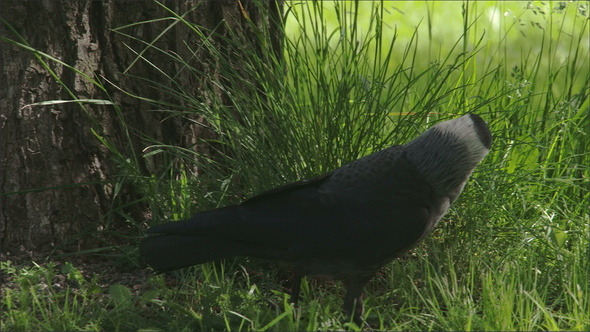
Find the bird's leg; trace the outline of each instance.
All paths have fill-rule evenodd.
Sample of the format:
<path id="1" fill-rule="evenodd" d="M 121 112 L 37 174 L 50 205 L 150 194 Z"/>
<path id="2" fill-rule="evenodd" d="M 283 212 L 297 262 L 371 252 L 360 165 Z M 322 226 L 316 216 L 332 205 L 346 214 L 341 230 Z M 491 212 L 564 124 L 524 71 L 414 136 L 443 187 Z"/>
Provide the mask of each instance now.
<path id="1" fill-rule="evenodd" d="M 294 304 L 295 305 L 297 305 L 299 299 L 300 289 L 302 277 L 303 276 L 298 273 L 296 273 L 292 281 L 291 292 L 290 302 Z"/>
<path id="2" fill-rule="evenodd" d="M 364 310 L 363 306 L 362 293 L 364 287 L 371 277 L 353 277 L 348 279 L 344 280 L 346 291 L 343 307 L 345 313 L 348 317 L 352 317 L 353 321 L 360 327 L 363 326 L 363 322 L 362 315 Z"/>

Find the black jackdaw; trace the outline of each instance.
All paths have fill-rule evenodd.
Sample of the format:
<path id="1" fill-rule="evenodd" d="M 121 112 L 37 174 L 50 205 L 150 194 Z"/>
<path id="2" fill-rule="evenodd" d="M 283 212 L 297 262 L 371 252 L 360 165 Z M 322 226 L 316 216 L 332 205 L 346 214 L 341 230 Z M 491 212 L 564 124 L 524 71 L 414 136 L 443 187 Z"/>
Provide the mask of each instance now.
<path id="1" fill-rule="evenodd" d="M 378 269 L 412 247 L 427 235 L 447 212 L 451 203 L 457 199 L 473 170 L 489 151 L 491 144 L 491 134 L 485 122 L 475 114 L 467 115 L 437 124 L 414 140 L 404 145 L 390 147 L 349 163 L 323 176 L 286 185 L 258 195 L 239 204 L 199 213 L 190 219 L 152 227 L 147 231 L 157 235 L 146 238 L 139 247 L 144 260 L 157 271 L 165 271 L 237 256 L 250 256 L 291 262 L 296 274 L 292 295 L 293 302 L 298 301 L 300 277 L 308 275 L 329 275 L 343 281 L 346 287 L 343 309 L 360 325 L 363 313 L 362 290 Z"/>

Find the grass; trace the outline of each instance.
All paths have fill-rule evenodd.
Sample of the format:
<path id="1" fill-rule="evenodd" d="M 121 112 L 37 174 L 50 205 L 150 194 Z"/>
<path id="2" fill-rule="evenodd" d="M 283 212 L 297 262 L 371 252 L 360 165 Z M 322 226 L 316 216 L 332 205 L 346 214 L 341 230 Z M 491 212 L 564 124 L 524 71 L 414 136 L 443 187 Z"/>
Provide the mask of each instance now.
<path id="1" fill-rule="evenodd" d="M 170 24 L 186 24 L 220 64 L 220 76 L 210 77 L 209 101 L 190 94 L 172 75 L 152 84 L 168 91 L 177 104 L 152 101 L 157 109 L 165 109 L 171 117 L 203 115 L 219 138 L 205 142 L 216 152 L 214 158 L 146 139 L 152 147 L 143 155 L 125 156 L 113 151 L 113 157 L 121 159 L 122 170 L 151 203 L 154 223 L 183 218 L 194 212 L 235 202 L 276 185 L 319 174 L 378 149 L 407 142 L 435 122 L 471 111 L 480 114 L 490 123 L 495 138 L 493 148 L 439 228 L 415 250 L 386 266 L 366 288 L 366 318 L 375 330 L 590 330 L 590 240 L 590 139 L 588 29 L 588 2 L 532 2 L 525 10 L 512 4 L 465 2 L 446 13 L 437 2 L 423 2 L 420 7 L 399 3 L 339 2 L 289 3 L 283 61 L 246 49 L 240 71 L 205 38 L 208 32 L 170 12 Z M 2 286 L 0 330 L 356 330 L 340 313 L 342 289 L 337 283 L 312 279 L 304 282 L 300 307 L 289 306 L 282 282 L 289 276 L 278 264 L 240 257 L 222 264 L 206 264 L 165 276 L 152 276 L 138 288 L 121 284 L 104 285 L 98 275 L 87 275 L 71 263 L 18 266 L 3 261 L 0 268 L 10 282 Z M 172 165 L 155 174 L 142 174 L 132 160 L 165 156 Z M 449 31 L 434 28 L 449 14 L 461 19 L 461 27 L 444 22 Z M 185 59 L 169 55 L 184 70 L 203 75 Z M 408 30 L 408 23 L 395 30 L 392 22 L 414 22 L 424 16 L 418 28 Z M 216 99 L 214 91 L 223 91 L 224 99 Z M 193 172 L 196 167 L 205 171 L 197 178 Z M 142 230 L 142 221 L 129 220 Z M 40 62 L 53 60 L 40 54 Z"/>

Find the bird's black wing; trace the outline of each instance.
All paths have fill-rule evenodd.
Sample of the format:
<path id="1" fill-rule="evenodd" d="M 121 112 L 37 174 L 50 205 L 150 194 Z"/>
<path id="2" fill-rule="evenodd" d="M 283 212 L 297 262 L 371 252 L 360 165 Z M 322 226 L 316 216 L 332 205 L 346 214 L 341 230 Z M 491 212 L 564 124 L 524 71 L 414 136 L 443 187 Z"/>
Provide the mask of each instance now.
<path id="1" fill-rule="evenodd" d="M 311 221 L 322 217 L 317 214 L 310 216 L 309 211 L 325 213 L 325 209 L 319 205 L 318 189 L 331 174 L 326 174 L 319 177 L 282 186 L 253 197 L 239 205 L 234 205 L 198 213 L 188 220 L 178 221 L 152 227 L 147 232 L 153 234 L 159 234 L 144 239 L 140 246 L 140 251 L 146 262 L 157 270 L 163 271 L 235 256 L 256 256 L 287 260 L 293 255 L 290 250 L 303 234 Z M 307 214 L 308 218 L 303 217 Z"/>
<path id="2" fill-rule="evenodd" d="M 188 220 L 174 222 L 152 227 L 148 230 L 149 233 L 191 235 L 224 239 L 229 239 L 258 246 L 285 249 L 301 234 L 306 227 L 312 227 L 313 223 L 320 223 L 329 213 L 328 208 L 322 204 L 319 195 L 319 189 L 325 180 L 331 177 L 331 172 L 322 176 L 289 184 L 264 192 L 249 199 L 240 204 L 198 213 Z"/>
<path id="3" fill-rule="evenodd" d="M 178 235 L 176 240 L 189 243 L 206 242 L 213 260 L 234 255 L 248 255 L 288 260 L 296 260 L 308 257 L 370 257 L 377 258 L 401 250 L 416 241 L 420 236 L 429 215 L 421 196 L 413 191 L 422 186 L 411 165 L 403 158 L 401 149 L 391 148 L 358 160 L 336 171 L 314 179 L 293 183 L 258 195 L 240 204 L 197 214 L 189 220 L 153 227 L 149 232 Z M 203 251 L 202 246 L 183 247 L 190 251 Z"/>

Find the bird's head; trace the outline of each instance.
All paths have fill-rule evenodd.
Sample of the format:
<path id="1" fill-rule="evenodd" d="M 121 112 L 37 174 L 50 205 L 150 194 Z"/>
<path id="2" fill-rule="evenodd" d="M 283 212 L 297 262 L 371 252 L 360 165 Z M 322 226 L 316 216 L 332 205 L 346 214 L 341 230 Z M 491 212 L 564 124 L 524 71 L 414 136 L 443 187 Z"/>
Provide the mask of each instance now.
<path id="1" fill-rule="evenodd" d="M 458 118 L 442 122 L 432 127 L 416 139 L 405 145 L 406 154 L 422 175 L 435 189 L 442 194 L 450 196 L 453 201 L 460 193 L 467 179 L 477 165 L 488 153 L 491 147 L 492 139 L 488 126 L 478 115 L 468 114 Z"/>

